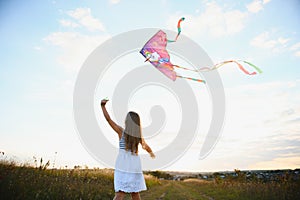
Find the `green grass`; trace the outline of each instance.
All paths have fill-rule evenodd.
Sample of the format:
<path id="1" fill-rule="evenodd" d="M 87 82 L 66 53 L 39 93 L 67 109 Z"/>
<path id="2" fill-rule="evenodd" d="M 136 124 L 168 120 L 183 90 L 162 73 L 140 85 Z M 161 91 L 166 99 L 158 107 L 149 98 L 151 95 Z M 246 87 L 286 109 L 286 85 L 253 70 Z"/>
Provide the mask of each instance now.
<path id="1" fill-rule="evenodd" d="M 43 200 L 50 199 L 96 199 L 113 199 L 114 195 L 113 180 L 113 170 L 103 169 L 78 169 L 72 170 L 62 169 L 58 170 L 54 169 L 42 169 L 24 166 L 19 167 L 11 163 L 0 163 L 0 199 L 25 199 L 39 199 Z M 150 175 L 145 175 L 148 190 L 140 193 L 143 200 L 163 199 L 166 200 L 190 200 L 219 199 L 223 200 L 236 199 L 243 200 L 262 199 L 300 199 L 300 185 L 299 181 L 284 180 L 279 182 L 268 182 L 232 180 L 228 181 L 221 180 L 215 181 L 206 181 L 195 179 L 187 179 L 183 181 L 160 180 Z M 129 194 L 125 199 L 130 199 Z"/>
<path id="2" fill-rule="evenodd" d="M 291 199 L 291 200 L 300 199 L 300 193 L 299 191 L 300 187 L 299 183 L 292 184 L 292 183 L 237 183 L 239 182 L 231 183 L 216 183 L 212 181 L 200 181 L 196 179 L 191 179 L 184 181 L 163 181 L 161 186 L 155 186 L 155 188 L 152 188 L 147 192 L 141 194 L 142 199 L 159 199 L 160 196 L 163 195 L 165 200 L 181 199 L 198 200 L 206 199 L 233 200 L 237 199 L 238 200 L 278 200 L 282 199 L 286 200 Z"/>
<path id="3" fill-rule="evenodd" d="M 42 170 L 29 167 L 17 167 L 13 165 L 0 165 L 0 189 L 1 199 L 74 199 L 110 199 L 114 196 L 113 183 L 113 171 L 97 170 Z"/>

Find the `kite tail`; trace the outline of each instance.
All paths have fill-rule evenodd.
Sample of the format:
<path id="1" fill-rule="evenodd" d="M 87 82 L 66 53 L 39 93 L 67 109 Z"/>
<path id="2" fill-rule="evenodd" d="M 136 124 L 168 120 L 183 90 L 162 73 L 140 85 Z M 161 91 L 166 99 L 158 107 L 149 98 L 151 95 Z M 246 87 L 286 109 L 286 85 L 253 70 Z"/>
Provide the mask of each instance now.
<path id="1" fill-rule="evenodd" d="M 258 68 L 258 67 L 251 63 L 247 61 L 239 60 L 240 61 L 232 60 L 228 60 L 230 61 L 225 61 L 216 65 L 216 68 L 218 68 L 222 66 L 223 65 L 230 63 L 234 63 L 238 65 L 239 69 L 245 73 L 245 74 L 250 75 L 256 75 L 257 73 L 258 71 L 258 73 L 262 73 L 262 70 Z M 250 72 L 245 69 L 242 64 L 238 63 L 241 62 L 243 62 L 254 68 L 257 72 L 255 72 L 256 71 L 250 73 Z"/>
<path id="2" fill-rule="evenodd" d="M 258 67 L 251 63 L 247 61 L 241 60 L 237 61 L 235 60 L 231 60 L 227 61 L 224 61 L 220 63 L 213 65 L 215 66 L 209 67 L 203 67 L 199 69 L 192 69 L 183 67 L 176 65 L 172 65 L 175 67 L 195 72 L 204 72 L 211 71 L 217 69 L 222 66 L 229 63 L 233 63 L 237 64 L 241 71 L 248 75 L 254 75 L 258 73 L 262 73 L 262 70 L 258 68 Z M 254 68 L 257 72 L 251 72 L 251 73 L 244 68 L 239 62 L 243 62 Z"/>
<path id="3" fill-rule="evenodd" d="M 245 63 L 257 70 L 258 73 L 262 73 L 262 70 L 253 64 L 247 61 L 241 60 L 240 61 Z"/>
<path id="4" fill-rule="evenodd" d="M 177 35 L 174 40 L 167 40 L 167 42 L 176 42 L 181 32 L 181 22 L 185 20 L 185 18 L 183 17 L 178 21 L 177 28 L 178 32 Z"/>
<path id="5" fill-rule="evenodd" d="M 205 83 L 207 82 L 204 80 L 194 78 L 181 76 L 180 75 L 176 75 L 176 77 L 181 78 L 182 78 L 195 81 Z"/>

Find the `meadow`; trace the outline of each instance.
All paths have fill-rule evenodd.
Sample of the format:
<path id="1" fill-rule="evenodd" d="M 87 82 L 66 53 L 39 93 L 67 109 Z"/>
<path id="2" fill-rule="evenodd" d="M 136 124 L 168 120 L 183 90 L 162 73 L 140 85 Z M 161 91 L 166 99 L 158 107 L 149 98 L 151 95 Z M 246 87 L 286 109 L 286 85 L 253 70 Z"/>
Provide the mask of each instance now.
<path id="1" fill-rule="evenodd" d="M 17 165 L 12 162 L 0 162 L 0 200 L 13 199 L 39 199 L 43 200 L 52 199 L 83 199 L 81 200 L 113 199 L 114 195 L 113 184 L 113 169 L 83 169 L 79 168 L 73 169 L 47 169 L 47 164 L 36 167 L 21 165 Z M 149 190 L 140 193 L 142 198 L 151 200 L 155 199 L 186 200 L 211 200 L 216 199 L 227 200 L 231 199 L 248 200 L 256 199 L 260 200 L 269 199 L 292 199 L 300 199 L 300 181 L 287 178 L 267 182 L 254 179 L 246 180 L 241 176 L 237 178 L 223 179 L 216 177 L 210 180 L 203 180 L 195 178 L 187 178 L 180 181 L 168 180 L 153 176 L 158 173 L 153 173 L 145 172 L 146 183 Z M 159 175 L 167 175 L 163 172 L 159 172 Z M 126 199 L 130 199 L 129 195 Z"/>

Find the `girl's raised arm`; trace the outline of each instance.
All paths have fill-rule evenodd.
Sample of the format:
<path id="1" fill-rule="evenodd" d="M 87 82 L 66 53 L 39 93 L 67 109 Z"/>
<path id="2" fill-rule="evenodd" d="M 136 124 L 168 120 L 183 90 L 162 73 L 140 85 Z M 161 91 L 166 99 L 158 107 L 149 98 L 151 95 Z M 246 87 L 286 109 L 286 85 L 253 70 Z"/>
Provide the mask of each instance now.
<path id="1" fill-rule="evenodd" d="M 152 151 L 152 150 L 149 145 L 145 142 L 144 138 L 142 138 L 141 143 L 143 149 L 145 150 L 150 154 L 151 158 L 155 158 L 155 155 Z"/>
<path id="2" fill-rule="evenodd" d="M 107 111 L 105 106 L 108 100 L 107 99 L 103 99 L 102 101 L 101 99 L 101 107 L 105 118 L 114 131 L 118 134 L 119 138 L 123 137 L 122 136 L 122 131 L 123 131 L 122 127 L 116 124 L 110 117 L 110 116 Z"/>

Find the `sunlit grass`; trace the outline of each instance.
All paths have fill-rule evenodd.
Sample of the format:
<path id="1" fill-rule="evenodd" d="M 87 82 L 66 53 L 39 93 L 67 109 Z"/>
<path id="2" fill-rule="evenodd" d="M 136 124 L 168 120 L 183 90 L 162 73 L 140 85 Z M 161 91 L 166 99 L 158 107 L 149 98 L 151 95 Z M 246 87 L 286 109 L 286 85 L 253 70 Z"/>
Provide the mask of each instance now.
<path id="1" fill-rule="evenodd" d="M 113 169 L 82 169 L 78 167 L 75 169 L 47 169 L 46 165 L 41 162 L 41 166 L 17 165 L 12 161 L 0 161 L 0 195 L 1 199 L 69 199 L 113 199 L 114 195 L 113 180 Z M 282 179 L 267 182 L 256 179 L 248 179 L 241 174 L 235 178 L 226 178 L 222 179 L 217 177 L 209 181 L 195 178 L 186 179 L 182 181 L 164 180 L 160 180 L 154 175 L 166 176 L 165 172 L 154 171 L 156 172 L 146 172 L 145 177 L 148 190 L 141 193 L 142 199 L 168 199 L 172 200 L 181 199 L 197 200 L 206 199 L 219 199 L 223 200 L 236 199 L 243 200 L 262 199 L 300 199 L 300 180 L 291 180 L 287 175 Z M 129 195 L 125 198 L 129 199 Z"/>

